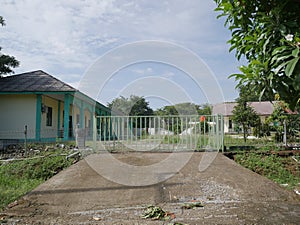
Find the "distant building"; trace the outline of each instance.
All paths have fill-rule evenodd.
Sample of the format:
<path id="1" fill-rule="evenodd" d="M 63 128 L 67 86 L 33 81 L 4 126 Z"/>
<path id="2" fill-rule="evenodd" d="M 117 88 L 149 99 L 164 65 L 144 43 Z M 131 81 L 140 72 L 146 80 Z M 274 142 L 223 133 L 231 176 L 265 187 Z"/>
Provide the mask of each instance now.
<path id="1" fill-rule="evenodd" d="M 235 102 L 226 102 L 228 103 L 223 103 L 217 104 L 213 106 L 212 114 L 214 115 L 216 114 L 220 114 L 224 116 L 224 132 L 227 133 L 235 132 L 236 130 L 236 126 L 233 121 L 232 118 L 233 114 L 233 111 L 234 107 L 238 104 Z M 254 109 L 258 115 L 259 115 L 262 122 L 266 120 L 265 119 L 271 115 L 274 109 L 274 104 L 269 101 L 264 101 L 260 102 L 249 102 L 249 105 L 254 108 Z"/>
<path id="2" fill-rule="evenodd" d="M 65 141 L 74 140 L 74 134 L 73 130 L 77 127 L 86 130 L 87 136 L 92 136 L 92 130 L 94 119 L 94 115 L 101 115 L 106 116 L 111 114 L 108 108 L 69 85 L 42 71 L 40 70 L 0 78 L 0 103 L 1 107 L 0 114 L 0 140 L 8 142 L 11 141 L 24 140 L 25 134 L 24 135 L 25 125 L 27 128 L 27 137 L 29 141 L 39 142 L 43 141 L 48 142 L 54 141 L 58 138 Z M 97 124 L 101 124 L 99 120 Z"/>

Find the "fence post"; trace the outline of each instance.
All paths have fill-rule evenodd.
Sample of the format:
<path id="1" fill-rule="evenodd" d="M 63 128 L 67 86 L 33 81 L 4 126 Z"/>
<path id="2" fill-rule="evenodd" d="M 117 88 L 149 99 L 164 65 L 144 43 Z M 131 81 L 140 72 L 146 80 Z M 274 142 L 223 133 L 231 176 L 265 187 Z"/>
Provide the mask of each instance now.
<path id="1" fill-rule="evenodd" d="M 283 134 L 284 132 L 283 137 L 284 146 L 287 147 L 287 131 L 286 124 L 286 120 L 285 118 L 283 123 L 284 125 L 284 131 Z"/>
<path id="2" fill-rule="evenodd" d="M 96 150 L 97 140 L 97 117 L 95 112 L 94 116 L 93 125 L 93 150 Z"/>
<path id="3" fill-rule="evenodd" d="M 223 115 L 219 114 L 218 117 L 219 123 L 220 121 L 220 126 L 218 130 L 219 134 L 218 132 L 218 136 L 220 135 L 221 140 L 220 141 L 222 153 L 224 153 L 224 119 Z"/>
<path id="4" fill-rule="evenodd" d="M 25 139 L 24 143 L 25 151 L 25 156 L 27 156 L 27 125 L 25 125 L 24 132 Z"/>
<path id="5" fill-rule="evenodd" d="M 221 136 L 222 153 L 224 153 L 224 134 L 225 136 L 224 131 L 224 119 L 223 115 L 218 115 L 220 116 L 221 126 L 220 130 Z"/>

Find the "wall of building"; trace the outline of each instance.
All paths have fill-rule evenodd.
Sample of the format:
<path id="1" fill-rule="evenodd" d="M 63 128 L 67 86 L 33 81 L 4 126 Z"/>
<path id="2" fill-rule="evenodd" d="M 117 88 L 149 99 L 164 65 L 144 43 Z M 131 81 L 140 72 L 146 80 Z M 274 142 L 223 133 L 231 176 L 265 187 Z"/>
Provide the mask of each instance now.
<path id="1" fill-rule="evenodd" d="M 0 103 L 1 107 L 0 114 L 0 139 L 25 139 L 24 130 L 25 125 L 27 125 L 28 132 L 27 133 L 27 138 L 31 139 L 35 138 L 36 118 L 36 95 L 23 94 L 23 95 L 8 94 L 6 95 L 0 95 Z"/>
<path id="2" fill-rule="evenodd" d="M 73 111 L 72 109 L 73 113 L 73 127 L 75 128 L 80 127 L 80 108 L 78 106 L 74 105 L 73 106 Z"/>
<path id="3" fill-rule="evenodd" d="M 84 108 L 84 104 L 86 103 L 83 103 L 81 104 L 83 108 L 81 110 L 76 104 L 72 106 L 73 123 L 73 127 L 76 128 L 85 129 L 85 133 L 86 137 L 88 137 L 92 135 L 92 126 L 93 128 L 92 121 L 92 115 L 88 108 Z M 82 116 L 81 113 L 81 112 L 83 112 Z M 76 129 L 73 130 L 76 132 Z"/>
<path id="4" fill-rule="evenodd" d="M 41 121 L 41 138 L 56 138 L 58 133 L 58 117 L 59 113 L 58 111 L 59 105 L 58 107 L 59 101 L 57 100 L 46 96 L 42 96 L 42 106 L 45 108 L 42 110 Z"/>
<path id="5" fill-rule="evenodd" d="M 236 132 L 236 128 L 235 130 L 236 125 L 232 119 L 231 117 L 225 116 L 224 117 L 224 133 L 231 133 Z"/>
<path id="6" fill-rule="evenodd" d="M 60 121 L 58 129 L 58 137 L 62 138 L 63 137 L 64 123 L 64 103 L 62 100 L 60 103 L 60 108 L 59 112 L 60 112 L 58 116 Z M 69 127 L 69 134 L 71 134 L 71 138 L 74 134 L 73 130 L 76 128 L 76 114 L 77 114 L 79 109 L 71 104 L 70 106 L 69 115 L 71 117 L 72 121 L 72 127 Z M 69 124 L 69 121 L 68 122 Z"/>
<path id="7" fill-rule="evenodd" d="M 28 129 L 27 136 L 27 140 L 47 141 L 51 141 L 64 136 L 64 106 L 63 95 L 58 96 L 54 95 L 49 96 L 42 94 L 38 96 L 35 94 L 24 94 L 12 94 L 0 95 L 0 103 L 1 107 L 0 114 L 0 139 L 25 139 L 24 129 L 26 124 Z M 72 119 L 72 125 L 70 126 L 74 129 L 69 131 L 68 137 L 74 137 L 75 135 L 74 131 L 79 122 L 86 131 L 86 135 L 92 137 L 93 117 L 93 108 L 84 102 L 80 102 L 80 106 L 71 104 L 69 114 Z M 42 106 L 42 110 L 37 113 L 37 103 L 40 102 Z M 37 124 L 37 118 L 41 117 L 41 121 Z M 79 107 L 83 105 L 83 110 Z M 39 128 L 38 132 L 35 130 Z M 81 111 L 83 115 L 80 115 Z"/>
<path id="8" fill-rule="evenodd" d="M 84 128 L 92 128 L 91 116 L 91 112 L 87 109 L 85 109 L 84 112 Z"/>
<path id="9" fill-rule="evenodd" d="M 227 117 L 229 116 L 224 116 L 224 133 L 229 133 L 236 132 L 235 126 L 236 128 L 237 126 L 232 119 L 233 118 Z M 260 118 L 261 123 L 265 123 L 265 122 L 268 117 L 268 116 L 263 115 L 263 116 L 261 115 L 259 116 Z M 230 124 L 230 119 L 231 121 L 231 127 Z"/>
<path id="10" fill-rule="evenodd" d="M 229 131 L 229 117 L 224 117 L 224 133 L 228 133 Z"/>

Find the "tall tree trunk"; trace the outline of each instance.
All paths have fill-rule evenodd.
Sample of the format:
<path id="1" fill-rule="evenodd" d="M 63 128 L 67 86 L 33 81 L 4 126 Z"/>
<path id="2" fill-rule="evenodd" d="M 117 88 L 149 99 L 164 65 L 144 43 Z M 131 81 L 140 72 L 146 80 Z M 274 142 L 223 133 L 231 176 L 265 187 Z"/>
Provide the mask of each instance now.
<path id="1" fill-rule="evenodd" d="M 243 132 L 244 140 L 245 144 L 247 140 L 247 135 L 246 126 L 247 125 L 243 124 Z"/>

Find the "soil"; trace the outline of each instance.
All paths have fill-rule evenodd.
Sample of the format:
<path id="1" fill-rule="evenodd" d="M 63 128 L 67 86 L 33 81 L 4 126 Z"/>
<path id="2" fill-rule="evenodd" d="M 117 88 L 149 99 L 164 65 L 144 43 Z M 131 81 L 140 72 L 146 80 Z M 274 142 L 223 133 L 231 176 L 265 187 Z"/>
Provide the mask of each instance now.
<path id="1" fill-rule="evenodd" d="M 251 171 L 244 168 L 220 153 L 208 168 L 202 172 L 198 170 L 200 161 L 204 153 L 193 153 L 189 162 L 178 172 L 172 177 L 160 183 L 146 186 L 126 186 L 112 182 L 101 176 L 89 166 L 86 160 L 82 160 L 56 175 L 16 202 L 0 214 L 0 218 L 8 224 L 173 224 L 177 223 L 192 224 L 300 224 L 300 197 L 293 190 L 288 190 L 273 182 Z M 130 153 L 114 154 L 113 156 L 124 163 L 138 166 L 152 164 L 168 157 L 168 153 L 137 153 Z M 165 221 L 146 219 L 140 218 L 148 205 L 156 205 L 171 213 L 175 214 L 175 218 Z M 205 206 L 191 209 L 182 207 L 185 202 L 200 202 Z M 87 157 L 95 157 L 91 155 Z"/>

